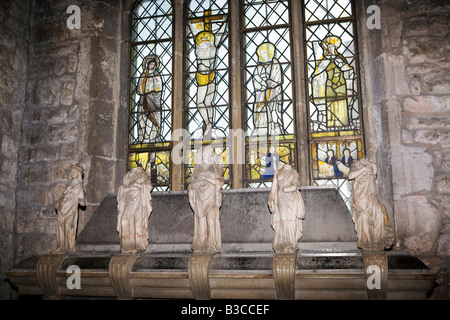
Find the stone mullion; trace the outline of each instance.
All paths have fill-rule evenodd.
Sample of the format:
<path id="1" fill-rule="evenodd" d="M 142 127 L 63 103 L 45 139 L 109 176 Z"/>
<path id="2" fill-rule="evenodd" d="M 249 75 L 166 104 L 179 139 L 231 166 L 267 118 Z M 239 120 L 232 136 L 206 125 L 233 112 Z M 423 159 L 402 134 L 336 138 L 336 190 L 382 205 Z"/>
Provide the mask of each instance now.
<path id="1" fill-rule="evenodd" d="M 173 88 L 172 97 L 173 101 L 172 106 L 172 131 L 183 129 L 184 99 L 184 95 L 183 78 L 184 72 L 177 72 L 180 70 L 184 70 L 184 65 L 183 61 L 184 57 L 184 36 L 185 32 L 184 23 L 184 0 L 178 0 L 173 2 L 174 7 L 173 12 L 174 19 L 173 20 L 173 71 Z M 171 191 L 183 190 L 183 165 L 178 161 L 171 161 Z M 173 141 L 174 146 L 182 141 L 182 137 L 174 137 L 178 139 Z M 172 154 L 172 156 L 180 156 Z"/>
<path id="2" fill-rule="evenodd" d="M 303 79 L 305 72 L 302 68 L 306 68 L 304 63 L 305 59 L 304 46 L 305 45 L 302 18 L 302 9 L 301 0 L 296 1 L 291 1 L 291 38 L 292 36 L 291 46 L 293 61 L 292 65 L 293 69 L 294 84 L 295 128 L 296 150 L 296 155 L 297 159 L 296 163 L 300 178 L 301 185 L 310 185 L 310 172 L 309 145 L 308 118 L 306 100 L 305 83 Z"/>
<path id="3" fill-rule="evenodd" d="M 230 100 L 231 120 L 230 127 L 233 131 L 231 132 L 240 132 L 243 128 L 243 117 L 244 109 L 242 101 L 242 65 L 241 54 L 242 50 L 241 45 L 241 25 L 240 6 L 239 1 L 229 1 L 229 11 L 228 22 L 229 36 L 230 82 L 231 95 Z M 229 137 L 233 139 L 231 143 L 232 149 L 232 188 L 243 188 L 243 177 L 244 165 L 245 165 L 241 159 L 245 159 L 245 140 L 237 135 L 232 135 Z"/>

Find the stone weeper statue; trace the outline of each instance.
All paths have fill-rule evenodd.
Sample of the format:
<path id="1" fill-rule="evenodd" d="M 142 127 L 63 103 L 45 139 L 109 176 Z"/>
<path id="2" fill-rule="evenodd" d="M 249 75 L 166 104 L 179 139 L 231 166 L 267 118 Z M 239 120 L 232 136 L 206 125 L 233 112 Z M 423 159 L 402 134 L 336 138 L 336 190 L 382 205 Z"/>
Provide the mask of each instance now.
<path id="1" fill-rule="evenodd" d="M 152 209 L 152 200 L 151 195 L 152 185 L 150 176 L 145 172 L 143 168 L 139 166 L 130 170 L 124 177 L 122 185 L 119 188 L 117 197 L 118 209 L 117 231 L 119 232 L 120 242 L 120 249 L 122 253 L 133 253 L 146 251 L 148 244 L 148 224 Z"/>
<path id="2" fill-rule="evenodd" d="M 77 251 L 76 250 L 76 245 L 75 241 L 77 230 L 79 206 L 86 207 L 85 195 L 83 183 L 83 169 L 80 164 L 76 164 L 69 167 L 69 182 L 65 190 L 59 200 L 55 201 L 54 205 L 58 216 L 57 220 L 56 235 L 57 233 L 58 248 L 51 252 L 55 254 L 63 254 Z"/>
<path id="3" fill-rule="evenodd" d="M 306 217 L 304 202 L 299 190 L 299 174 L 289 164 L 284 164 L 282 168 L 275 173 L 269 195 L 268 203 L 269 209 L 272 215 L 271 225 L 274 231 L 273 251 L 278 252 L 285 252 L 292 253 L 297 251 L 297 245 L 298 241 L 302 236 L 302 220 Z"/>
<path id="4" fill-rule="evenodd" d="M 202 148 L 195 159 L 194 169 L 191 178 L 191 182 L 188 188 L 188 194 L 189 202 L 195 214 L 194 237 L 192 247 L 195 253 L 216 253 L 221 252 L 221 231 L 219 217 L 219 208 L 221 207 L 222 197 L 221 188 L 223 184 L 223 178 L 222 169 L 219 163 L 219 160 L 212 146 L 209 145 Z"/>

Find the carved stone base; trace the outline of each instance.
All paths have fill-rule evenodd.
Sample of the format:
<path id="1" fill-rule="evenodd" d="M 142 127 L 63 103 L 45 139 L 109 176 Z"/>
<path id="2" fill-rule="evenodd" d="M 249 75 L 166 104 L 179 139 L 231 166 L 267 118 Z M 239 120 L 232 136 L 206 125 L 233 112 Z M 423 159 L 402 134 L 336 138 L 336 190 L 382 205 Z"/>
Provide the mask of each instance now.
<path id="1" fill-rule="evenodd" d="M 62 263 L 69 255 L 63 254 L 50 254 L 43 256 L 38 260 L 36 268 L 37 278 L 40 285 L 47 299 L 51 300 L 59 298 L 59 290 L 57 282 L 56 272 Z"/>
<path id="2" fill-rule="evenodd" d="M 128 300 L 132 299 L 132 287 L 130 283 L 129 276 L 131 269 L 135 262 L 137 257 L 135 253 L 122 253 L 112 256 L 110 261 L 109 268 L 109 273 L 111 281 L 111 284 L 118 298 L 122 300 Z"/>
<path id="3" fill-rule="evenodd" d="M 211 292 L 209 282 L 209 272 L 213 256 L 213 254 L 194 254 L 189 258 L 188 267 L 189 281 L 192 292 L 196 300 L 211 300 Z"/>
<path id="4" fill-rule="evenodd" d="M 295 270 L 296 264 L 297 252 L 294 253 L 275 253 L 273 257 L 273 270 L 276 293 L 279 300 L 295 300 Z"/>
<path id="5" fill-rule="evenodd" d="M 362 250 L 366 280 L 366 287 L 367 295 L 369 300 L 386 300 L 387 295 L 388 277 L 388 265 L 386 252 L 382 251 L 372 251 Z"/>

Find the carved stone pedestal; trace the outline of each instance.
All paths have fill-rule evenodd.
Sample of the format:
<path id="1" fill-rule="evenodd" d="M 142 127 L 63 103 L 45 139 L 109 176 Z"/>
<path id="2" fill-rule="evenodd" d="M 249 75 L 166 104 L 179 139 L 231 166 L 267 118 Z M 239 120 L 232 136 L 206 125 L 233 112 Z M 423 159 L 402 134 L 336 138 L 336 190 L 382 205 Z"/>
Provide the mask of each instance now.
<path id="1" fill-rule="evenodd" d="M 118 299 L 124 300 L 128 300 L 132 299 L 132 288 L 129 277 L 131 269 L 135 262 L 137 257 L 135 253 L 123 253 L 112 256 L 109 266 L 109 273 L 111 281 L 111 284 L 116 294 Z"/>
<path id="2" fill-rule="evenodd" d="M 366 281 L 366 287 L 367 295 L 369 300 L 386 300 L 387 295 L 388 277 L 388 263 L 387 256 L 386 252 L 382 251 L 372 251 L 362 250 L 364 265 Z"/>
<path id="3" fill-rule="evenodd" d="M 61 264 L 69 255 L 63 254 L 50 254 L 42 256 L 38 261 L 36 268 L 36 273 L 37 279 L 45 295 L 46 299 L 52 300 L 59 299 L 59 291 L 56 274 L 57 269 L 59 268 Z"/>
<path id="4" fill-rule="evenodd" d="M 294 253 L 275 253 L 273 257 L 273 270 L 276 293 L 279 300 L 295 300 L 295 271 L 297 255 L 297 252 Z"/>
<path id="5" fill-rule="evenodd" d="M 188 267 L 189 281 L 192 292 L 196 300 L 211 300 L 211 292 L 209 282 L 209 272 L 213 256 L 213 254 L 194 254 L 189 258 Z"/>

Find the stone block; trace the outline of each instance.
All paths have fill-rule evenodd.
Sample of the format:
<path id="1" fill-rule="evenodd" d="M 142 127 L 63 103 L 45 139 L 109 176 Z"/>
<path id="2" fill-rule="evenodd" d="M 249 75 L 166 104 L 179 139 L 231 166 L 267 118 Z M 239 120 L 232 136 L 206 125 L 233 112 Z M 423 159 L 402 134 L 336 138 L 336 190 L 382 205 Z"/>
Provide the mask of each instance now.
<path id="1" fill-rule="evenodd" d="M 51 238 L 55 237 L 57 217 L 54 210 L 52 219 L 39 217 L 39 209 L 33 208 L 28 208 L 26 209 L 21 209 L 17 212 L 21 215 L 16 219 L 16 232 L 21 234 L 32 233 L 41 233 L 48 234 L 48 237 Z"/>
<path id="2" fill-rule="evenodd" d="M 82 8 L 82 12 L 84 19 L 82 29 L 84 34 L 100 34 L 109 38 L 116 38 L 120 35 L 119 24 L 115 23 L 108 23 L 111 19 L 120 20 L 121 18 L 121 9 L 113 6 L 108 2 L 97 1 L 95 2 L 90 2 L 88 6 Z"/>
<path id="3" fill-rule="evenodd" d="M 112 101 L 116 89 L 114 84 L 120 80 L 117 77 L 117 66 L 119 59 L 117 52 L 119 48 L 119 44 L 115 41 L 111 39 L 97 36 L 91 39 L 92 48 L 96 48 L 91 53 L 90 60 L 91 76 L 89 80 L 91 99 L 96 98 L 106 101 Z"/>
<path id="4" fill-rule="evenodd" d="M 102 101 L 95 100 L 90 103 L 89 109 L 88 130 L 86 133 L 87 139 L 87 152 L 92 155 L 97 156 L 110 157 L 114 157 L 113 151 L 114 151 L 113 143 L 116 132 L 114 131 L 115 125 L 114 106 L 113 104 Z"/>
<path id="5" fill-rule="evenodd" d="M 116 163 L 113 159 L 110 160 L 95 156 L 90 159 L 90 167 L 89 172 L 93 172 L 87 176 L 85 172 L 86 188 L 86 195 L 88 202 L 93 203 L 100 203 L 107 194 L 111 194 L 117 191 L 113 188 L 115 188 L 115 183 L 113 179 L 110 179 L 111 173 L 115 171 Z"/>
<path id="6" fill-rule="evenodd" d="M 450 130 L 450 117 L 444 115 L 439 117 L 431 116 L 411 116 L 406 119 L 406 128 L 409 130 L 437 130 L 441 129 Z"/>
<path id="7" fill-rule="evenodd" d="M 47 185 L 53 181 L 52 177 L 51 170 L 48 165 L 39 163 L 34 164 L 30 164 L 25 166 L 24 165 L 19 174 L 19 179 L 24 183 L 28 185 Z"/>
<path id="8" fill-rule="evenodd" d="M 0 171 L 2 176 L 2 180 L 8 185 L 13 185 L 15 186 L 17 179 L 17 174 L 18 164 L 16 160 L 12 158 L 1 158 L 0 156 Z"/>
<path id="9" fill-rule="evenodd" d="M 437 175 L 436 180 L 436 191 L 442 194 L 449 194 L 450 192 L 450 175 Z"/>
<path id="10" fill-rule="evenodd" d="M 32 126 L 26 126 L 23 131 L 23 144 L 32 146 L 34 145 L 41 144 L 45 142 L 46 131 L 47 127 L 44 125 L 34 125 Z"/>
<path id="11" fill-rule="evenodd" d="M 14 125 L 13 122 L 13 118 L 11 112 L 3 109 L 0 104 L 0 112 L 2 115 L 2 117 L 0 117 L 0 133 L 6 133 L 11 132 L 12 129 Z"/>
<path id="12" fill-rule="evenodd" d="M 16 255 L 17 259 L 21 260 L 27 257 L 43 255 L 48 253 L 57 247 L 56 236 L 49 237 L 49 234 L 39 233 L 32 233 L 28 234 L 17 234 L 17 240 Z"/>
<path id="13" fill-rule="evenodd" d="M 429 146 L 435 146 L 443 148 L 447 148 L 450 147 L 450 136 L 449 132 L 444 132 L 433 130 L 417 130 L 414 135 L 414 142 L 424 145 Z"/>
<path id="14" fill-rule="evenodd" d="M 42 186 L 38 188 L 30 186 L 18 186 L 16 194 L 17 199 L 17 203 L 35 205 L 40 207 L 49 205 L 49 204 L 53 203 L 49 194 L 49 189 L 42 187 Z"/>
<path id="15" fill-rule="evenodd" d="M 69 54 L 67 57 L 67 71 L 70 73 L 74 73 L 77 71 L 77 67 L 78 61 L 77 55 L 73 54 Z"/>
<path id="16" fill-rule="evenodd" d="M 79 124 L 75 123 L 70 123 L 68 124 L 60 125 L 56 125 L 50 124 L 48 130 L 47 138 L 49 143 L 65 143 L 77 141 L 80 136 L 79 128 Z"/>
<path id="17" fill-rule="evenodd" d="M 403 110 L 409 112 L 418 114 L 422 114 L 441 113 L 450 111 L 450 95 L 440 96 L 435 96 L 427 95 L 425 96 L 418 96 L 413 98 L 407 97 L 404 101 L 403 106 Z"/>
<path id="18" fill-rule="evenodd" d="M 74 81 L 68 81 L 70 82 L 66 82 L 62 83 L 61 95 L 60 100 L 60 104 L 63 106 L 69 106 L 73 104 L 74 93 L 75 83 Z"/>
<path id="19" fill-rule="evenodd" d="M 408 250 L 412 255 L 423 255 L 430 254 L 439 237 L 441 222 L 440 214 L 436 208 L 430 204 L 425 196 L 410 196 L 394 202 L 395 210 L 395 216 L 398 245 Z"/>
<path id="20" fill-rule="evenodd" d="M 43 106 L 48 105 L 55 105 L 55 103 L 59 103 L 60 91 L 60 87 L 61 85 L 58 79 L 50 77 L 51 78 L 46 78 L 37 80 L 34 90 L 34 97 L 33 102 L 34 104 Z"/>
<path id="21" fill-rule="evenodd" d="M 42 161 L 50 161 L 59 159 L 60 155 L 60 147 L 55 145 L 42 144 L 44 145 L 31 146 L 24 149 L 19 155 L 19 161 L 22 163 L 32 163 Z"/>
<path id="22" fill-rule="evenodd" d="M 55 76 L 60 76 L 66 73 L 67 67 L 67 61 L 66 57 L 59 57 L 55 59 L 52 59 L 52 69 L 49 70 L 53 70 L 53 74 L 57 75 Z"/>
<path id="23" fill-rule="evenodd" d="M 442 44 L 442 38 L 430 36 L 425 36 L 411 37 L 404 41 L 405 52 L 405 56 L 411 64 L 415 64 L 436 63 L 442 60 L 442 59 L 446 54 L 445 48 Z"/>
<path id="24" fill-rule="evenodd" d="M 62 18 L 62 13 L 59 19 L 51 19 L 49 22 L 49 18 L 46 22 L 42 21 L 38 21 L 34 28 L 31 29 L 32 33 L 31 38 L 36 41 L 41 43 L 56 42 L 63 42 L 66 37 L 66 20 Z"/>
<path id="25" fill-rule="evenodd" d="M 410 95 L 410 88 L 405 76 L 405 68 L 404 57 L 403 55 L 389 54 L 383 54 L 383 59 L 384 65 L 383 67 L 384 71 L 385 87 L 387 98 Z"/>
<path id="26" fill-rule="evenodd" d="M 441 234 L 438 241 L 438 248 L 437 255 L 440 256 L 450 256 L 450 233 L 444 233 L 446 234 Z"/>
<path id="27" fill-rule="evenodd" d="M 19 142 L 11 136 L 7 134 L 1 134 L 0 137 L 0 150 L 1 156 L 6 158 L 13 159 L 18 152 L 19 150 Z"/>
<path id="28" fill-rule="evenodd" d="M 393 177 L 394 199 L 400 199 L 405 195 L 422 191 L 431 191 L 433 184 L 434 169 L 432 165 L 432 156 L 426 152 L 425 148 L 417 147 L 410 147 L 399 145 L 392 147 L 392 171 Z"/>
<path id="29" fill-rule="evenodd" d="M 438 72 L 425 75 L 422 79 L 423 83 L 423 92 L 429 94 L 448 94 L 450 91 L 450 71 L 442 70 Z"/>

